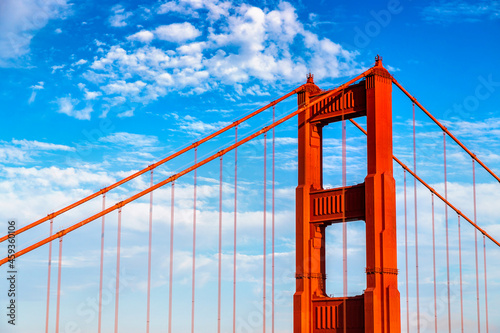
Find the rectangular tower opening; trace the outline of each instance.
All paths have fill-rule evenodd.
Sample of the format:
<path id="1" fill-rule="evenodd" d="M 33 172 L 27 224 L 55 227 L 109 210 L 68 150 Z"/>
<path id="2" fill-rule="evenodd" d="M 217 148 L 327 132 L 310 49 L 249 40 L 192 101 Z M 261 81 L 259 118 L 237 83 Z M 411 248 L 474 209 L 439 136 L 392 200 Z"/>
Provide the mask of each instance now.
<path id="1" fill-rule="evenodd" d="M 346 222 L 347 232 L 347 296 L 361 295 L 366 288 L 366 275 L 365 271 L 366 263 L 365 221 L 352 221 Z M 326 283 L 326 292 L 329 297 L 344 297 L 343 286 L 343 276 L 344 272 L 343 265 L 343 227 L 342 223 L 335 223 L 325 228 L 325 261 L 327 278 Z"/>
<path id="2" fill-rule="evenodd" d="M 323 188 L 325 189 L 342 187 L 343 183 L 342 178 L 342 161 L 343 163 L 342 154 L 343 145 L 342 134 L 342 121 L 327 124 L 323 127 L 322 132 L 323 141 L 322 143 L 323 149 L 322 153 L 323 167 Z M 366 136 L 348 120 L 346 122 L 346 186 L 350 186 L 363 183 L 367 173 L 367 155 Z M 357 122 L 364 124 L 366 117 L 356 118 Z"/>

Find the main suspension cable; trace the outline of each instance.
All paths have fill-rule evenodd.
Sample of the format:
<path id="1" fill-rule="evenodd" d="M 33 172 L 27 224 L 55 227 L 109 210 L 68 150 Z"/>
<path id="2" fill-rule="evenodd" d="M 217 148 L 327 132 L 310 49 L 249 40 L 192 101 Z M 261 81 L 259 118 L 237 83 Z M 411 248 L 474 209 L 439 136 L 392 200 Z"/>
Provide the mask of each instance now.
<path id="1" fill-rule="evenodd" d="M 486 237 L 492 241 L 495 244 L 500 247 L 500 243 L 475 223 L 463 213 L 459 210 L 450 202 L 444 197 L 440 194 L 431 186 L 416 174 L 401 161 L 397 157 L 393 155 L 393 159 L 405 170 L 407 171 L 414 177 L 432 193 L 434 194 L 449 207 L 453 210 L 470 224 L 473 226 Z M 358 123 L 351 119 L 349 120 L 366 135 L 367 133 L 365 129 L 361 127 Z M 2 264 L 1 260 L 0 264 Z"/>
<path id="2" fill-rule="evenodd" d="M 419 268 L 418 245 L 418 220 L 417 215 L 418 217 L 417 210 L 418 212 L 417 205 L 417 180 L 418 179 L 414 178 L 414 205 L 415 227 L 414 225 L 415 231 L 415 255 L 416 263 L 415 261 L 416 269 L 415 273 L 416 275 L 416 295 L 417 317 L 417 332 L 420 333 L 420 310 L 419 287 Z M 413 102 L 413 152 L 414 172 L 417 173 L 416 154 L 416 128 L 415 109 L 415 105 Z"/>
<path id="3" fill-rule="evenodd" d="M 185 169 L 154 185 L 106 209 L 67 228 L 62 230 L 57 233 L 19 251 L 15 254 L 17 258 L 53 240 L 61 237 L 121 207 L 169 183 L 173 182 L 177 179 L 199 167 L 223 155 L 241 145 L 251 140 L 294 117 L 302 112 L 307 108 L 322 102 L 347 86 L 366 76 L 372 70 L 370 69 L 337 88 L 327 92 L 308 104 L 300 106 L 297 110 L 283 117 L 272 124 L 264 127 L 234 144 L 208 157 L 194 165 Z M 9 259 L 6 257 L 0 260 L 0 266 L 6 263 Z"/>
<path id="4" fill-rule="evenodd" d="M 17 235 L 30 229 L 40 224 L 50 220 L 57 216 L 83 204 L 117 187 L 122 185 L 135 178 L 187 152 L 212 139 L 257 115 L 293 95 L 303 90 L 303 85 L 283 96 L 273 101 L 261 108 L 238 120 L 215 132 L 200 140 L 195 142 L 175 153 L 170 155 L 159 161 L 123 179 L 88 196 L 76 202 L 50 214 L 36 221 L 16 230 L 13 235 Z M 0 243 L 1 243 L 8 239 L 8 234 L 0 238 Z"/>
<path id="5" fill-rule="evenodd" d="M 459 140 L 443 125 L 428 111 L 418 102 L 416 98 L 411 95 L 393 76 L 392 78 L 392 82 L 405 94 L 410 98 L 410 100 L 414 103 L 450 137 L 477 162 L 491 175 L 500 183 L 500 177 L 498 176 L 489 168 Z"/>

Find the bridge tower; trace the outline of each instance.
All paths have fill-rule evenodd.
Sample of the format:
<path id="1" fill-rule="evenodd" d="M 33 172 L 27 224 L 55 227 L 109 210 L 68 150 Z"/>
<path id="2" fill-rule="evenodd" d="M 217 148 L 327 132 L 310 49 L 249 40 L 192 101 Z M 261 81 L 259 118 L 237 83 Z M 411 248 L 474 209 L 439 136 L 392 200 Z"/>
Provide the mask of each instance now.
<path id="1" fill-rule="evenodd" d="M 296 190 L 296 291 L 294 295 L 294 333 L 346 332 L 351 333 L 400 333 L 400 297 L 397 285 L 397 257 L 395 183 L 393 176 L 392 145 L 392 77 L 382 64 L 382 59 L 377 56 L 375 65 L 363 81 L 347 87 L 323 101 L 308 108 L 298 116 L 298 186 Z M 330 297 L 326 294 L 325 253 L 325 230 L 330 224 L 364 219 L 366 226 L 366 289 L 362 295 L 350 297 Z M 332 189 L 324 189 L 322 182 L 322 129 L 330 123 L 362 116 L 367 116 L 367 175 L 363 184 Z M 313 76 L 309 75 L 304 90 L 298 94 L 299 108 L 324 94 L 313 82 Z"/>

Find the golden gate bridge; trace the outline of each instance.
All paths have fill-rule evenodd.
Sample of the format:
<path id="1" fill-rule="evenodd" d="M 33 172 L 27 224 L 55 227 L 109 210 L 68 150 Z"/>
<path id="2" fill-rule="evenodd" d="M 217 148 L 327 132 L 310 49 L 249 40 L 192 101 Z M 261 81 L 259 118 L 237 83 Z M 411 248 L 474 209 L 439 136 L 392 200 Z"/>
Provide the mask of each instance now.
<path id="1" fill-rule="evenodd" d="M 490 168 L 436 118 L 383 67 L 381 58 L 377 56 L 375 65 L 349 81 L 331 90 L 321 90 L 309 74 L 306 83 L 248 115 L 115 183 L 3 236 L 0 241 L 8 244 L 11 239 L 40 228 L 49 228 L 48 234 L 17 250 L 0 261 L 7 274 L 30 257 L 35 253 L 48 253 L 48 260 L 34 268 L 39 282 L 46 273 L 46 285 L 29 309 L 34 309 L 32 326 L 39 332 L 125 332 L 129 331 L 160 332 L 287 332 L 293 327 L 293 332 L 494 332 L 499 329 L 496 309 L 498 289 L 496 265 L 500 244 L 478 218 L 478 195 L 492 195 L 477 192 L 477 170 L 500 182 L 496 173 Z M 295 263 L 289 272 L 276 272 L 277 262 L 284 257 L 277 252 L 276 211 L 279 193 L 276 189 L 276 130 L 297 118 L 297 157 L 298 179 L 295 195 L 295 221 L 287 221 L 286 229 L 295 227 Z M 79 301 L 66 299 L 63 257 L 65 244 L 70 242 L 78 245 L 79 251 L 85 252 L 98 239 L 101 250 L 88 252 L 89 260 L 99 263 L 95 281 L 97 300 L 86 312 L 80 307 L 80 316 L 92 318 L 83 328 L 77 322 L 64 320 L 65 304 L 86 304 L 85 294 Z M 140 255 L 146 262 L 144 291 L 141 303 L 123 294 L 123 285 L 129 283 L 122 264 L 128 254 L 122 252 L 122 220 L 133 203 L 140 203 L 147 213 L 147 251 Z M 432 170 L 433 180 L 428 182 L 417 167 L 417 115 L 420 110 L 442 134 L 441 156 L 433 156 L 442 170 Z M 411 101 L 412 120 L 411 163 L 406 164 L 393 150 L 393 86 Z M 449 197 L 450 144 L 463 151 L 470 164 L 470 173 L 461 177 L 471 178 L 470 207 L 461 207 Z M 348 226 L 355 221 L 362 221 L 364 272 L 354 272 L 364 280 L 364 291 L 352 296 L 348 290 L 350 249 L 347 238 Z M 347 185 L 347 124 L 366 137 L 366 174 L 362 183 Z M 339 182 L 342 186 L 328 188 L 324 178 L 325 159 L 324 146 L 326 129 L 340 123 Z M 241 181 L 241 151 L 252 144 L 262 144 L 262 179 L 257 185 Z M 252 279 L 260 284 L 258 301 L 240 296 L 238 277 L 248 253 L 254 253 L 260 247 L 258 272 L 252 271 Z M 342 287 L 341 296 L 331 296 L 327 289 L 328 251 L 327 231 L 338 227 L 337 262 L 333 277 Z M 242 188 L 258 185 L 262 216 L 252 215 L 252 225 L 241 226 Z M 208 258 L 199 253 L 211 236 L 214 248 L 215 284 L 199 282 L 208 278 L 200 274 L 200 263 Z M 153 239 L 160 235 L 154 220 L 153 202 L 163 195 L 161 216 L 168 219 L 168 229 L 155 252 Z M 154 174 L 161 166 L 172 165 L 185 153 L 193 153 L 193 162 L 166 177 L 155 183 Z M 225 144 L 216 152 L 200 157 L 198 151 L 205 144 L 215 141 L 233 130 L 234 142 Z M 199 172 L 208 164 L 215 170 L 217 191 L 207 194 L 207 188 L 200 184 Z M 140 179 L 141 191 L 110 204 L 109 195 Z M 249 120 L 272 109 L 272 120 L 265 126 L 252 127 L 250 134 L 240 135 Z M 163 271 L 167 291 L 161 301 L 165 311 L 158 313 L 153 300 L 162 283 L 152 273 L 153 269 Z M 106 263 L 110 219 L 118 220 L 112 238 L 116 243 L 113 266 Z M 192 198 L 192 216 L 178 216 L 176 201 L 179 195 Z M 296 94 L 297 108 L 277 118 L 274 108 Z M 276 274 L 295 280 L 295 294 L 282 291 Z M 213 198 L 209 223 L 200 219 L 208 196 Z M 259 239 L 240 241 L 250 228 L 260 228 Z M 178 282 L 174 265 L 181 265 L 191 273 Z M 78 236 L 91 225 L 97 226 L 91 240 Z M 167 261 L 159 268 L 154 266 L 154 255 L 165 255 Z M 73 222 L 54 230 L 54 224 L 65 217 Z M 85 209 L 86 217 L 75 221 L 76 209 Z M 114 270 L 114 278 L 106 282 L 105 271 Z M 396 207 L 397 196 L 401 194 L 403 207 Z M 191 187 L 182 186 L 189 176 Z M 445 218 L 436 217 L 442 209 Z M 183 255 L 176 248 L 183 245 Z M 276 289 L 281 293 L 277 303 Z M 253 310 L 243 306 L 252 303 Z M 53 264 L 58 270 L 53 277 Z M 26 321 L 29 314 L 21 313 Z"/>

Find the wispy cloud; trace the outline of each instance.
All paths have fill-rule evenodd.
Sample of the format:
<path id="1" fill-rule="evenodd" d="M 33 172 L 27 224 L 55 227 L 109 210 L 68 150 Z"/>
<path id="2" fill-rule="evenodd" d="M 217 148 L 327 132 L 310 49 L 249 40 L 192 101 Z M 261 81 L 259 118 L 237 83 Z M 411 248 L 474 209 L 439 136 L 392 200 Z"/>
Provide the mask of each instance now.
<path id="1" fill-rule="evenodd" d="M 66 187 L 71 187 L 75 188 L 84 184 L 96 184 L 105 185 L 113 182 L 115 179 L 102 172 L 97 173 L 92 171 L 72 168 L 60 168 L 52 166 L 53 167 L 41 168 L 33 167 L 29 168 L 21 167 L 16 168 L 8 167 L 3 169 L 6 178 L 32 179 L 33 185 L 39 184 L 46 186 L 50 184 L 57 185 L 62 185 Z"/>
<path id="2" fill-rule="evenodd" d="M 19 0 L 2 0 L 0 4 L 0 67 L 20 66 L 25 65 L 26 56 L 30 51 L 31 40 L 37 32 L 48 24 L 49 20 L 65 18 L 68 15 L 70 6 L 66 0 L 49 0 L 41 1 Z"/>
<path id="3" fill-rule="evenodd" d="M 209 20 L 214 21 L 219 19 L 223 16 L 228 16 L 232 5 L 229 1 L 210 0 L 202 1 L 175 1 L 168 1 L 164 3 L 158 8 L 157 12 L 158 14 L 177 13 L 187 16 L 198 18 L 200 15 L 199 10 L 209 11 L 207 16 Z"/>
<path id="4" fill-rule="evenodd" d="M 80 66 L 86 64 L 88 61 L 84 59 L 81 59 L 76 62 L 71 65 L 73 66 Z"/>
<path id="5" fill-rule="evenodd" d="M 57 98 L 56 103 L 58 104 L 58 108 L 57 112 L 68 115 L 68 116 L 73 117 L 80 120 L 90 120 L 93 110 L 91 106 L 87 105 L 81 109 L 75 109 L 79 103 L 79 101 L 68 96 L 68 97 Z"/>
<path id="6" fill-rule="evenodd" d="M 128 110 L 118 114 L 117 117 L 122 118 L 132 117 L 134 115 L 134 111 L 136 110 L 133 109 L 129 109 L 131 110 Z"/>
<path id="7" fill-rule="evenodd" d="M 105 137 L 100 138 L 99 141 L 106 143 L 111 143 L 121 145 L 126 145 L 140 147 L 149 147 L 154 146 L 158 144 L 158 138 L 155 136 L 144 135 L 124 132 L 119 132 L 111 134 Z"/>
<path id="8" fill-rule="evenodd" d="M 28 101 L 28 104 L 32 104 L 35 100 L 37 93 L 38 90 L 43 90 L 44 88 L 44 82 L 42 81 L 40 82 L 38 82 L 38 84 L 31 86 L 32 92 L 32 93 Z"/>
<path id="9" fill-rule="evenodd" d="M 178 127 L 181 131 L 195 135 L 199 135 L 208 133 L 216 131 L 230 124 L 229 122 L 218 121 L 209 123 L 200 120 L 192 116 L 187 115 L 183 117 L 181 121 L 178 121 Z"/>
<path id="10" fill-rule="evenodd" d="M 38 156 L 44 153 L 59 151 L 63 151 L 68 152 L 75 151 L 75 148 L 70 146 L 45 142 L 41 142 L 36 140 L 29 140 L 23 139 L 21 140 L 13 139 L 9 142 L 5 141 L 0 141 L 0 158 L 4 164 L 21 164 L 33 161 L 33 157 Z"/>
<path id="11" fill-rule="evenodd" d="M 57 72 L 59 70 L 64 68 L 65 66 L 65 64 L 61 64 L 63 65 L 55 65 L 51 67 L 52 71 L 51 73 L 53 74 Z"/>
<path id="12" fill-rule="evenodd" d="M 478 1 L 472 2 L 461 0 L 456 0 L 454 1 L 441 1 L 428 6 L 423 9 L 422 14 L 425 21 L 436 23 L 469 22 L 478 22 L 487 19 L 500 19 L 500 1 Z"/>
<path id="13" fill-rule="evenodd" d="M 93 100 L 97 98 L 102 95 L 102 93 L 98 91 L 89 91 L 83 83 L 79 83 L 78 86 L 84 93 L 84 98 L 87 100 Z"/>
<path id="14" fill-rule="evenodd" d="M 70 147 L 66 145 L 57 144 L 42 142 L 35 140 L 32 141 L 24 139 L 20 140 L 12 139 L 12 143 L 21 147 L 22 149 L 27 150 L 34 150 L 57 151 L 74 151 L 75 149 L 74 147 Z"/>
<path id="15" fill-rule="evenodd" d="M 126 18 L 127 19 L 134 14 L 131 12 L 126 12 L 122 5 L 114 5 L 111 10 L 114 14 L 109 18 L 109 22 L 111 26 L 116 27 L 123 27 L 127 26 Z"/>

